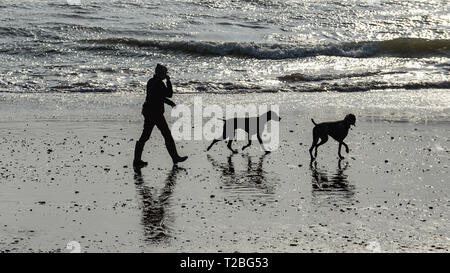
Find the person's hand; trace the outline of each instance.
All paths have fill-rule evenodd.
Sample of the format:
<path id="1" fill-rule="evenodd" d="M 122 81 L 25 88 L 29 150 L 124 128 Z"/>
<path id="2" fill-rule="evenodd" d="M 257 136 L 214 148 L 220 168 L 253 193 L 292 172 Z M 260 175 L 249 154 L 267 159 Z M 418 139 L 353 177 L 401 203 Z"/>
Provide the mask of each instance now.
<path id="1" fill-rule="evenodd" d="M 171 101 L 169 105 L 173 108 L 174 107 L 177 105 L 172 101 Z"/>
<path id="2" fill-rule="evenodd" d="M 167 79 L 165 80 L 170 80 L 170 77 L 167 73 L 165 77 Z"/>

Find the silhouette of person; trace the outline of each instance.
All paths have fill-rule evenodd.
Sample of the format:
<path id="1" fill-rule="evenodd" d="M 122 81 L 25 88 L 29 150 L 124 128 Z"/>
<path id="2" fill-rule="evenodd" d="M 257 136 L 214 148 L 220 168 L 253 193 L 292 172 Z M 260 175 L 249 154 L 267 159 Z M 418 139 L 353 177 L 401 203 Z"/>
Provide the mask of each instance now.
<path id="1" fill-rule="evenodd" d="M 165 181 L 165 185 L 160 195 L 156 196 L 152 193 L 152 189 L 145 184 L 140 168 L 135 170 L 134 178 L 137 191 L 142 203 L 142 210 L 143 212 L 141 222 L 144 228 L 144 234 L 145 240 L 155 243 L 161 242 L 170 236 L 170 229 L 166 223 L 171 221 L 170 213 L 168 216 L 166 212 L 170 206 L 170 202 L 173 191 L 175 187 L 177 177 L 180 172 L 186 170 L 175 165 L 169 173 Z"/>
<path id="2" fill-rule="evenodd" d="M 154 76 L 147 82 L 147 91 L 146 100 L 141 111 L 144 117 L 144 128 L 141 137 L 136 143 L 133 163 L 134 167 L 139 168 L 146 166 L 148 162 L 142 161 L 141 158 L 144 146 L 146 142 L 149 138 L 155 125 L 159 129 L 163 136 L 165 141 L 165 145 L 171 157 L 174 164 L 185 161 L 187 156 L 182 157 L 178 155 L 173 137 L 172 136 L 170 129 L 164 116 L 164 103 L 174 107 L 176 104 L 168 98 L 172 98 L 173 92 L 172 86 L 167 68 L 161 64 L 157 64 Z M 166 79 L 166 84 L 162 81 Z"/>

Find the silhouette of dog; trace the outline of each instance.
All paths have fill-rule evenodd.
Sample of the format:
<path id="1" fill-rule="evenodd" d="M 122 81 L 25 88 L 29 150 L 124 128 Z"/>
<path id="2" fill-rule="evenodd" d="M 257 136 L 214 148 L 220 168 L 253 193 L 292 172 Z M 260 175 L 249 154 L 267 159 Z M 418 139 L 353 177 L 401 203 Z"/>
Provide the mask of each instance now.
<path id="1" fill-rule="evenodd" d="M 227 147 L 234 153 L 237 153 L 237 151 L 232 149 L 231 145 L 236 135 L 236 130 L 239 129 L 246 130 L 248 138 L 248 144 L 242 147 L 242 150 L 244 150 L 251 145 L 252 141 L 251 139 L 255 134 L 259 142 L 266 154 L 271 152 L 270 151 L 266 151 L 263 145 L 261 136 L 264 129 L 266 123 L 271 120 L 276 121 L 280 121 L 281 119 L 278 114 L 273 111 L 269 111 L 258 117 L 232 118 L 227 120 L 221 119 L 224 121 L 223 132 L 221 137 L 213 140 L 207 149 L 208 152 L 214 144 L 222 140 L 228 139 Z"/>
<path id="2" fill-rule="evenodd" d="M 341 146 L 344 145 L 347 153 L 349 153 L 349 149 L 346 143 L 343 141 L 348 134 L 351 125 L 355 126 L 356 118 L 354 114 L 348 114 L 343 120 L 332 122 L 326 122 L 318 124 L 312 119 L 311 120 L 315 126 L 313 129 L 313 140 L 312 145 L 309 151 L 312 162 L 317 156 L 317 148 L 322 145 L 328 141 L 328 136 L 330 136 L 334 139 L 339 142 L 339 146 L 338 153 L 340 159 L 344 158 L 341 154 Z M 315 147 L 315 155 L 313 156 L 312 152 Z M 318 144 L 319 138 L 321 140 Z"/>

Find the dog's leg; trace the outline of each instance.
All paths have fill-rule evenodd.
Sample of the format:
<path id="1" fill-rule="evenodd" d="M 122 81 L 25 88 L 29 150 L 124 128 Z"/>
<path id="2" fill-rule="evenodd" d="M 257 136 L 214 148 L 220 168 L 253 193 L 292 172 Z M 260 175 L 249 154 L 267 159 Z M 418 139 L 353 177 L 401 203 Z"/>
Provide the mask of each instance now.
<path id="1" fill-rule="evenodd" d="M 264 149 L 266 148 L 264 147 L 262 139 L 259 133 L 257 134 L 257 138 L 262 148 L 265 152 L 267 154 L 271 152 Z"/>
<path id="2" fill-rule="evenodd" d="M 342 143 L 344 142 L 339 142 L 339 144 L 338 155 L 340 159 L 344 159 L 345 158 L 341 155 L 341 151 Z"/>
<path id="3" fill-rule="evenodd" d="M 233 153 L 237 153 L 237 151 L 232 149 L 231 145 L 232 145 L 233 140 L 231 138 L 228 142 L 227 146 Z"/>
<path id="4" fill-rule="evenodd" d="M 209 151 L 214 144 L 222 140 L 223 139 L 214 139 L 210 145 L 208 146 L 207 151 Z"/>
<path id="5" fill-rule="evenodd" d="M 342 143 L 345 147 L 346 151 L 346 153 L 349 153 L 349 149 L 347 144 L 346 143 L 342 141 Z"/>
<path id="6" fill-rule="evenodd" d="M 328 141 L 328 135 L 327 135 L 323 137 L 321 137 L 321 141 L 315 146 L 315 157 L 317 157 L 317 151 L 318 147 L 324 144 Z"/>
<path id="7" fill-rule="evenodd" d="M 319 138 L 314 135 L 313 136 L 313 141 L 311 146 L 309 150 L 310 155 L 311 159 L 311 164 L 314 159 L 315 158 L 312 153 L 314 148 L 316 145 L 319 139 Z"/>
<path id="8" fill-rule="evenodd" d="M 248 141 L 248 144 L 242 147 L 242 150 L 244 150 L 251 145 L 252 142 L 250 138 Z"/>

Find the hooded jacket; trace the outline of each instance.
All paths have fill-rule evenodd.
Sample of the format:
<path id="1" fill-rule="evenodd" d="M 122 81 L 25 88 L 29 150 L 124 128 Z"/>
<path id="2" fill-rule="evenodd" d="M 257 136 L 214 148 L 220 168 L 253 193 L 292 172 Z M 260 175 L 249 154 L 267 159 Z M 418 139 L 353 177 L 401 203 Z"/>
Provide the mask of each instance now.
<path id="1" fill-rule="evenodd" d="M 155 114 L 160 115 L 164 113 L 164 103 L 173 104 L 173 102 L 167 98 L 172 98 L 173 92 L 172 85 L 170 81 L 171 80 L 167 80 L 167 85 L 159 78 L 154 77 L 148 80 L 147 87 L 147 91 L 146 100 L 144 104 L 142 113 L 145 115 L 151 114 Z"/>

